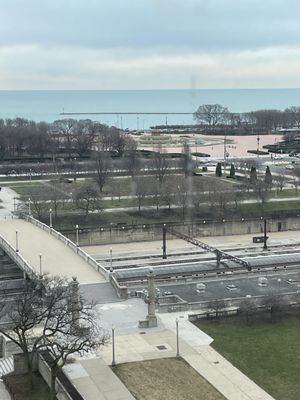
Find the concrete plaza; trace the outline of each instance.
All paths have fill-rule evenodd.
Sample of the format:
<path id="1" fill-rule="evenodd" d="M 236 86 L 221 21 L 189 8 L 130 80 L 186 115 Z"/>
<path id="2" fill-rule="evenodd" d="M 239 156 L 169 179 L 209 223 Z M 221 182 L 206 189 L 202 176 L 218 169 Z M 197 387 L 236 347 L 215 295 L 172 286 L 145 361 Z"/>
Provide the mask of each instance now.
<path id="1" fill-rule="evenodd" d="M 101 323 L 106 330 L 114 326 L 115 332 L 115 363 L 122 363 L 172 357 L 175 357 L 178 349 L 181 357 L 188 363 L 213 386 L 229 400 L 275 400 L 226 360 L 209 345 L 214 340 L 189 322 L 186 313 L 158 314 L 158 327 L 149 329 L 138 329 L 138 319 L 144 318 L 147 312 L 147 306 L 139 299 L 131 299 L 118 304 L 113 303 L 98 306 L 99 311 L 102 315 Z M 77 363 L 69 365 L 63 368 L 73 383 L 86 400 L 98 399 L 109 400 L 132 400 L 132 396 L 110 369 L 112 361 L 112 343 L 99 351 L 97 358 L 79 359 Z M 176 318 L 178 319 L 179 346 L 177 349 Z"/>

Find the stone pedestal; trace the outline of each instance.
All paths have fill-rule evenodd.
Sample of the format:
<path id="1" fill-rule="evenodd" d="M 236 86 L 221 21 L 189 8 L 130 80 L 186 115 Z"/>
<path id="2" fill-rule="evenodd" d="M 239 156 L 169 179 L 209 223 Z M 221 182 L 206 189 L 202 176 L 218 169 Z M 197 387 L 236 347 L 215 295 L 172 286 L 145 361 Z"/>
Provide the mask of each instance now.
<path id="1" fill-rule="evenodd" d="M 148 276 L 148 315 L 147 315 L 145 320 L 141 321 L 139 321 L 139 327 L 142 328 L 146 328 L 157 327 L 157 318 L 155 314 L 155 306 L 156 298 L 155 294 L 154 275 L 153 270 L 154 269 L 150 268 Z"/>

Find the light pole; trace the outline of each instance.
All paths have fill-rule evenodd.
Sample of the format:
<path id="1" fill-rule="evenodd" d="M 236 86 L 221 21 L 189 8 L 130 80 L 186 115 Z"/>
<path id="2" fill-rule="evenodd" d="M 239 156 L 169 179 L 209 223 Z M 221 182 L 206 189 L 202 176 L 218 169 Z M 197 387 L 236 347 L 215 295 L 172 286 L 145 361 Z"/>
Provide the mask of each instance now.
<path id="1" fill-rule="evenodd" d="M 28 198 L 28 207 L 29 217 L 31 214 L 31 200 L 32 199 Z"/>
<path id="2" fill-rule="evenodd" d="M 52 210 L 50 207 L 49 214 L 49 224 L 51 230 L 52 228 Z"/>
<path id="3" fill-rule="evenodd" d="M 110 272 L 113 272 L 112 257 L 112 247 L 110 247 Z"/>
<path id="4" fill-rule="evenodd" d="M 116 328 L 112 327 L 112 361 L 111 365 L 114 366 L 116 365 L 115 356 L 115 329 Z"/>
<path id="5" fill-rule="evenodd" d="M 179 322 L 177 317 L 176 319 L 176 357 L 180 357 L 179 348 L 179 333 L 178 324 Z"/>
<path id="6" fill-rule="evenodd" d="M 32 178 L 32 170 L 31 167 L 29 171 L 30 175 L 30 182 Z"/>
<path id="7" fill-rule="evenodd" d="M 39 257 L 39 262 L 40 276 L 42 276 L 42 255 L 40 252 Z"/>
<path id="8" fill-rule="evenodd" d="M 19 252 L 18 243 L 18 231 L 17 229 L 15 233 L 16 235 L 16 252 Z"/>
<path id="9" fill-rule="evenodd" d="M 77 223 L 76 225 L 76 245 L 78 248 L 79 244 L 79 227 Z"/>
<path id="10" fill-rule="evenodd" d="M 277 281 L 280 289 L 281 279 L 282 278 L 278 278 Z"/>

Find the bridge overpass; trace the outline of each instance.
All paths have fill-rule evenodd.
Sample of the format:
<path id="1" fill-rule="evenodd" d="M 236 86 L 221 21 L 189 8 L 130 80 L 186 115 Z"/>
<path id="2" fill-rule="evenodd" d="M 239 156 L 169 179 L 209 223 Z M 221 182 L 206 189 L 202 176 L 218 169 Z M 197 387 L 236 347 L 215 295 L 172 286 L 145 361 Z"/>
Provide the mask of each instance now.
<path id="1" fill-rule="evenodd" d="M 22 274 L 16 272 L 18 266 L 23 272 L 23 276 L 39 275 L 39 273 L 63 276 L 70 280 L 75 275 L 79 283 L 81 292 L 86 300 L 98 303 L 114 302 L 121 300 L 119 290 L 114 280 L 110 281 L 110 275 L 104 267 L 66 237 L 48 226 L 28 216 L 23 215 L 26 220 L 17 218 L 14 214 L 15 209 L 19 202 L 17 193 L 7 187 L 2 187 L 0 194 L 1 203 L 0 214 L 0 292 L 2 287 L 15 290 L 22 286 Z M 9 281 L 4 277 L 1 281 L 1 274 L 13 277 Z"/>
<path id="2" fill-rule="evenodd" d="M 8 219 L 0 221 L 0 234 L 2 238 L 0 245 L 2 248 L 6 245 L 5 251 L 8 251 L 7 246 L 9 243 L 11 252 L 9 254 L 28 275 L 31 273 L 42 274 L 47 273 L 51 275 L 57 275 L 64 276 L 69 279 L 76 275 L 79 284 L 86 284 L 106 282 L 108 278 L 106 271 L 89 256 L 80 249 L 76 249 L 76 245 L 62 235 L 47 226 L 37 221 L 32 219 L 33 223 L 20 219 Z M 12 253 L 17 253 L 16 256 Z M 26 263 L 26 268 L 23 267 Z"/>

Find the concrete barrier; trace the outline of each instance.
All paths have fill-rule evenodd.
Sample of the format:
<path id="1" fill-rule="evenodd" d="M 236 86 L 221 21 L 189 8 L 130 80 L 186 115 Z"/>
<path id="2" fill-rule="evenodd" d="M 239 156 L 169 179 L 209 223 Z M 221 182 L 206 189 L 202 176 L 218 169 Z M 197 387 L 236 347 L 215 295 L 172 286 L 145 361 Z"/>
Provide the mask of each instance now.
<path id="1" fill-rule="evenodd" d="M 153 241 L 162 239 L 162 223 L 156 223 L 158 224 L 116 225 L 101 226 L 96 228 L 81 228 L 79 231 L 79 237 L 80 245 L 84 246 L 142 241 Z M 242 218 L 241 219 L 227 220 L 223 219 L 221 220 L 207 221 L 205 220 L 181 223 L 169 223 L 167 225 L 175 230 L 179 230 L 182 233 L 194 237 L 218 236 L 231 235 L 250 234 L 255 235 L 263 233 L 263 218 L 246 219 Z M 292 230 L 300 230 L 300 217 L 288 217 L 284 218 L 269 218 L 267 221 L 267 232 L 273 232 Z M 63 235 L 74 241 L 76 240 L 76 234 L 75 230 L 62 230 Z M 168 234 L 167 239 L 175 238 Z"/>

